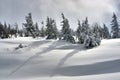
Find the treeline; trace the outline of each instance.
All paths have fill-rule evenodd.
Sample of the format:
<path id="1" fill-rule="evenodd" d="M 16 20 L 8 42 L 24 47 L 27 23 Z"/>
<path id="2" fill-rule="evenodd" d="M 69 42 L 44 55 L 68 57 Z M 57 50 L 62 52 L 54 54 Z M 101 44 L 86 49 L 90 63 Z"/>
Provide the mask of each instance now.
<path id="1" fill-rule="evenodd" d="M 23 25 L 23 29 L 21 30 L 18 29 L 18 25 L 16 24 L 13 26 L 12 27 L 9 23 L 7 26 L 6 21 L 4 24 L 0 23 L 0 37 L 1 39 L 8 38 L 21 36 L 22 37 L 28 37 L 30 36 L 34 38 L 39 37 L 45 37 L 47 39 L 55 39 L 64 40 L 69 42 L 74 43 L 84 44 L 86 48 L 88 48 L 100 45 L 101 40 L 103 39 L 120 38 L 120 32 L 119 25 L 117 19 L 117 17 L 114 13 L 111 21 L 111 33 L 110 31 L 106 25 L 104 23 L 102 27 L 98 24 L 96 23 L 92 25 L 89 25 L 89 22 L 87 16 L 86 19 L 81 22 L 80 21 L 79 19 L 78 21 L 78 25 L 76 31 L 74 31 L 70 28 L 69 21 L 64 15 L 62 12 L 61 16 L 62 18 L 61 25 L 62 29 L 59 31 L 57 28 L 56 21 L 53 19 L 49 17 L 47 17 L 46 24 L 43 23 L 45 22 L 41 22 L 41 29 L 39 29 L 40 27 L 39 28 L 37 21 L 35 24 L 32 19 L 32 15 L 30 12 L 25 18 L 26 22 L 21 25 Z"/>
<path id="2" fill-rule="evenodd" d="M 0 38 L 2 39 L 6 38 L 10 38 L 14 36 L 14 37 L 21 36 L 22 36 L 23 30 L 19 30 L 18 27 L 17 23 L 16 23 L 13 25 L 8 24 L 7 26 L 6 21 L 4 24 L 0 23 Z"/>

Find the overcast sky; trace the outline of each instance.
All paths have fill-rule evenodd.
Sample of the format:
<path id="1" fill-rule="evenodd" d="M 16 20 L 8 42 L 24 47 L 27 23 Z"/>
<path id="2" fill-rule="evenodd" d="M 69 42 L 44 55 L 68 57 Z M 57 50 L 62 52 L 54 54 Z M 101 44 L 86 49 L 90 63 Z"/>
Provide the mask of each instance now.
<path id="1" fill-rule="evenodd" d="M 88 17 L 89 21 L 90 24 L 95 22 L 99 22 L 99 24 L 102 24 L 104 22 L 109 26 L 113 12 L 114 12 L 118 15 L 120 8 L 119 10 L 119 6 L 120 0 L 0 0 L 0 22 L 4 23 L 2 22 L 6 21 L 7 23 L 14 24 L 16 22 L 18 23 L 21 28 L 21 24 L 25 22 L 25 15 L 27 15 L 30 11 L 32 14 L 34 22 L 38 21 L 36 22 L 40 23 L 43 19 L 43 21 L 46 21 L 46 17 L 49 16 L 57 20 L 57 25 L 60 29 L 60 23 L 62 19 L 61 18 L 61 13 L 63 12 L 67 18 L 68 18 L 70 22 L 71 28 L 76 28 L 77 26 L 77 19 L 84 20 L 86 16 Z"/>

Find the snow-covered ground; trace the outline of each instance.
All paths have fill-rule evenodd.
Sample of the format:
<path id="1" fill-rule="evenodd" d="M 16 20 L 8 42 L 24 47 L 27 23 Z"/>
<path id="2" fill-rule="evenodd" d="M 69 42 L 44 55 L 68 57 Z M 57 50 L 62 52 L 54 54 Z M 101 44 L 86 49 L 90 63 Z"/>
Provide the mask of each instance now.
<path id="1" fill-rule="evenodd" d="M 86 49 L 82 46 L 84 45 L 72 44 L 67 42 L 55 40 L 46 40 L 39 38 L 40 39 L 24 38 L 16 38 L 12 39 L 1 39 L 0 42 L 0 80 L 120 80 L 120 39 L 102 40 L 102 42 L 100 46 L 92 49 Z M 15 49 L 20 43 L 27 47 L 25 47 L 20 49 L 15 50 Z"/>

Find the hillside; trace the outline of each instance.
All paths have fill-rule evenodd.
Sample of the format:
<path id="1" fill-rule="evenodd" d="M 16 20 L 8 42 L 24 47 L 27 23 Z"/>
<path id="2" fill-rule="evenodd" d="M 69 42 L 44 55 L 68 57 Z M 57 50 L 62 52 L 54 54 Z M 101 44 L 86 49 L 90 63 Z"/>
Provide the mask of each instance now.
<path id="1" fill-rule="evenodd" d="M 120 39 L 102 40 L 102 41 L 101 45 L 92 49 L 86 49 L 82 46 L 84 45 L 74 44 L 72 44 L 64 41 L 52 40 L 45 40 L 40 38 L 38 39 L 26 38 L 20 37 L 22 38 L 6 39 L 1 39 L 0 42 L 0 80 L 119 80 L 120 78 Z M 20 44 L 21 44 L 25 47 L 24 48 L 16 49 L 18 50 L 14 49 Z"/>

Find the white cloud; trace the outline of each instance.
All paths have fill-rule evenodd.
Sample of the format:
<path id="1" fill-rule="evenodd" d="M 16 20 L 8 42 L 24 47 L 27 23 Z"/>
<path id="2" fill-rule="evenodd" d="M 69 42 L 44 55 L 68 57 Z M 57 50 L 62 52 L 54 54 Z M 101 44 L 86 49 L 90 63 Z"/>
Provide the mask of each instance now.
<path id="1" fill-rule="evenodd" d="M 106 21 L 110 21 L 111 17 L 113 13 L 113 12 L 117 12 L 117 6 L 115 4 L 115 0 L 103 0 L 105 1 L 101 0 L 41 0 L 42 2 L 41 9 L 42 7 L 41 12 L 42 12 L 44 16 L 51 16 L 57 19 L 59 23 L 60 18 L 59 20 L 60 16 L 59 18 L 61 12 L 65 13 L 65 14 L 70 20 L 71 25 L 73 25 L 70 27 L 74 27 L 74 25 L 77 26 L 76 24 L 78 23 L 76 22 L 79 17 L 81 21 L 82 20 L 87 16 L 89 19 L 90 23 L 97 22 L 104 23 L 102 22 L 109 23 Z"/>
<path id="2" fill-rule="evenodd" d="M 55 18 L 58 24 L 58 26 L 60 25 L 61 17 L 60 13 L 63 12 L 67 18 L 69 18 L 70 23 L 72 28 L 77 27 L 77 19 L 83 20 L 86 16 L 89 18 L 90 23 L 97 22 L 102 22 L 100 23 L 106 22 L 106 23 L 110 22 L 111 17 L 113 12 L 117 12 L 118 11 L 116 3 L 117 0 L 33 0 L 12 0 L 11 3 L 12 4 L 5 4 L 1 2 L 11 2 L 8 0 L 2 0 L 0 1 L 2 5 L 1 7 L 0 5 L 0 11 L 2 8 L 2 10 L 5 15 L 3 14 L 2 14 L 0 18 L 5 20 L 5 19 L 6 14 L 8 18 L 10 15 L 13 20 L 9 19 L 8 21 L 11 21 L 16 22 L 17 19 L 19 24 L 20 20 L 21 22 L 25 21 L 23 20 L 26 13 L 27 16 L 27 12 L 32 12 L 33 14 L 33 18 L 35 21 L 39 21 L 44 20 L 45 22 L 46 16 L 49 16 Z M 12 13 L 12 17 L 11 15 Z M 7 17 L 6 19 L 8 19 Z"/>

